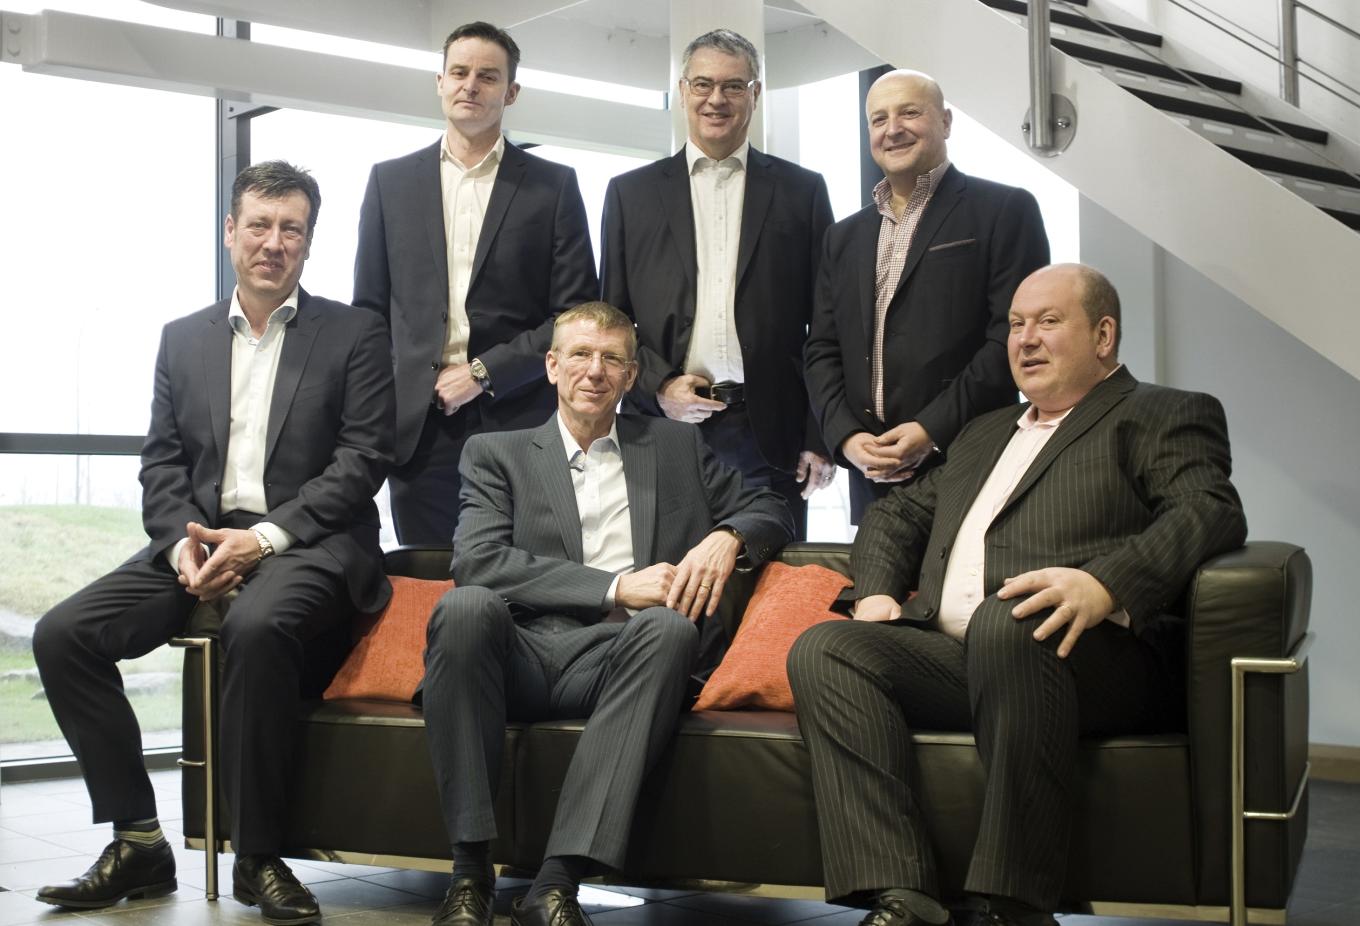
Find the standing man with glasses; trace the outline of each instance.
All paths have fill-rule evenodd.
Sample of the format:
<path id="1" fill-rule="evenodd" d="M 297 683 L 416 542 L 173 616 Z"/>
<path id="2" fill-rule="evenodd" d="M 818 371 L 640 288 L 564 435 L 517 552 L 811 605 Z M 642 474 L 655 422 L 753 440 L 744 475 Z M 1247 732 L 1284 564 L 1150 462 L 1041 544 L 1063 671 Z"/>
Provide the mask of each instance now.
<path id="1" fill-rule="evenodd" d="M 454 860 L 452 884 L 434 919 L 435 926 L 491 926 L 494 881 L 489 846 L 497 834 L 493 806 L 506 722 L 589 716 L 562 786 L 542 868 L 510 920 L 518 926 L 579 926 L 590 923 L 575 899 L 580 880 L 598 869 L 622 866 L 641 782 L 672 736 L 698 641 L 692 620 L 714 613 L 724 585 L 739 561 L 753 567 L 775 554 L 792 536 L 791 518 L 779 496 L 766 489 L 744 486 L 740 474 L 716 461 L 696 429 L 656 418 L 614 414 L 619 401 L 637 377 L 636 334 L 631 320 L 613 307 L 596 301 L 560 314 L 545 369 L 558 394 L 558 413 L 536 429 L 472 437 L 463 454 L 462 504 L 452 570 L 458 586 L 442 598 L 429 623 L 423 698 L 426 728 Z"/>
<path id="2" fill-rule="evenodd" d="M 769 487 L 784 497 L 794 515 L 799 538 L 806 537 L 806 498 L 833 478 L 834 467 L 810 412 L 801 368 L 822 237 L 833 218 L 825 183 L 821 175 L 752 148 L 747 133 L 762 92 L 758 54 L 749 39 L 723 28 L 696 37 L 683 52 L 679 94 L 688 122 L 688 141 L 678 154 L 615 178 L 609 185 L 603 213 L 602 297 L 636 319 L 639 341 L 637 383 L 626 400 L 629 410 L 697 423 L 719 459 L 739 470 L 750 484 Z"/>
<path id="3" fill-rule="evenodd" d="M 584 207 L 573 170 L 528 154 L 506 140 L 501 131 L 505 110 L 517 100 L 519 48 L 507 32 L 483 21 L 457 27 L 445 40 L 443 66 L 435 82 L 448 127 L 438 142 L 413 154 L 377 164 L 371 173 L 360 216 L 354 282 L 354 304 L 382 313 L 390 326 L 397 395 L 396 466 L 388 479 L 396 533 L 401 543 L 448 544 L 458 519 L 459 456 L 468 435 L 539 424 L 553 408 L 553 391 L 543 376 L 542 356 L 548 347 L 556 313 L 597 296 L 597 278 Z"/>

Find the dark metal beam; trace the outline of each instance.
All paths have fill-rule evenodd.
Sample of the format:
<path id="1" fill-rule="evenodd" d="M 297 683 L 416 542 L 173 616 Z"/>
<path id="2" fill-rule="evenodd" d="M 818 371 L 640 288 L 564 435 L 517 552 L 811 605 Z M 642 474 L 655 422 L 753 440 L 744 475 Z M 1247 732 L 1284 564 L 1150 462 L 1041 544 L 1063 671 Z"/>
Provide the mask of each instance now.
<path id="1" fill-rule="evenodd" d="M 113 455 L 140 456 L 145 437 L 133 435 L 19 433 L 0 433 L 0 454 L 61 455 Z"/>

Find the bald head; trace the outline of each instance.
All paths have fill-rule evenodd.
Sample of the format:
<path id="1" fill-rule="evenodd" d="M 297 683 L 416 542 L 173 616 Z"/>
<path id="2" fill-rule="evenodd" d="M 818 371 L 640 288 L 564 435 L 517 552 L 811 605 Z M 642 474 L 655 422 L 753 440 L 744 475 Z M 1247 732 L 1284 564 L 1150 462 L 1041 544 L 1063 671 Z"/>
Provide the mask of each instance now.
<path id="1" fill-rule="evenodd" d="M 866 98 L 866 112 L 871 154 L 890 183 L 895 197 L 908 197 L 918 176 L 937 167 L 947 156 L 946 142 L 952 126 L 952 112 L 946 108 L 943 94 L 938 84 L 926 74 L 909 70 L 894 70 L 878 78 L 870 88 Z"/>
<path id="2" fill-rule="evenodd" d="M 874 81 L 870 88 L 869 95 L 873 94 L 875 90 L 885 90 L 891 87 L 898 87 L 909 90 L 917 94 L 942 110 L 945 108 L 944 96 L 937 82 L 929 74 L 909 69 L 895 69 L 882 75 Z"/>

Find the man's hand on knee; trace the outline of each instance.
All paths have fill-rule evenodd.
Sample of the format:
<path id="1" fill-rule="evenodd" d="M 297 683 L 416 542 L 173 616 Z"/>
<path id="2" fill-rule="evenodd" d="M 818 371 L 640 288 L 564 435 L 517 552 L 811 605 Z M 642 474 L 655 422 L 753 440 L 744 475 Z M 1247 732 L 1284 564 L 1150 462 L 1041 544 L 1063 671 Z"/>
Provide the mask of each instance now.
<path id="1" fill-rule="evenodd" d="M 701 615 L 711 617 L 715 611 L 725 583 L 734 569 L 742 544 L 732 533 L 724 530 L 714 530 L 689 551 L 677 566 L 675 578 L 666 600 L 666 606 L 678 610 L 694 621 Z"/>
<path id="2" fill-rule="evenodd" d="M 676 574 L 676 567 L 671 564 L 662 562 L 638 571 L 621 575 L 615 590 L 615 605 L 636 610 L 665 604 Z"/>
<path id="3" fill-rule="evenodd" d="M 854 606 L 852 614 L 853 619 L 858 621 L 879 622 L 895 620 L 901 617 L 901 605 L 890 595 L 871 595 L 858 600 Z"/>
<path id="4" fill-rule="evenodd" d="M 1079 569 L 1063 567 L 1051 567 L 1025 573 L 1006 580 L 996 597 L 1004 600 L 1024 595 L 1029 596 L 1013 608 L 1010 614 L 1017 619 L 1024 619 L 1052 607 L 1052 612 L 1033 633 L 1034 639 L 1041 641 L 1066 626 L 1067 631 L 1057 650 L 1057 656 L 1064 658 L 1072 651 L 1078 638 L 1084 631 L 1106 619 L 1114 610 L 1115 601 L 1104 585 L 1093 576 Z"/>

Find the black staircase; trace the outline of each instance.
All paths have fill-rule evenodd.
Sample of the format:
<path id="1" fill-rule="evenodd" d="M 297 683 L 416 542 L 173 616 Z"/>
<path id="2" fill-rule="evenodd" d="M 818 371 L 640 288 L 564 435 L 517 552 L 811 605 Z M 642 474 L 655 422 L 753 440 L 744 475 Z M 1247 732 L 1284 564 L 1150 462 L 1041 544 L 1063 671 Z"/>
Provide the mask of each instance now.
<path id="1" fill-rule="evenodd" d="M 1324 157 L 1310 157 L 1296 147 L 1282 145 L 1272 153 L 1241 146 L 1241 129 L 1269 140 L 1270 135 L 1297 140 L 1308 150 L 1322 155 L 1330 142 L 1328 132 L 1307 125 L 1266 117 L 1256 117 L 1217 99 L 1217 95 L 1241 98 L 1242 84 L 1235 80 L 1176 67 L 1130 52 L 1134 49 L 1115 50 L 1109 45 L 1131 42 L 1150 50 L 1161 49 L 1162 37 L 1152 32 L 1111 23 L 1093 21 L 1085 14 L 1055 6 L 1050 12 L 1051 25 L 1062 29 L 1062 37 L 1054 36 L 1052 46 L 1099 69 L 1119 85 L 1148 104 L 1189 125 L 1227 153 L 1271 177 L 1350 228 L 1360 230 L 1360 198 L 1355 198 L 1356 206 L 1344 209 L 1337 202 L 1360 190 L 1360 177 L 1325 163 Z M 1023 0 L 981 0 L 986 6 L 1024 19 L 1029 5 Z M 1227 129 L 1239 130 L 1231 141 L 1214 136 Z M 1068 7 L 1086 7 L 1086 0 L 1064 0 Z"/>

